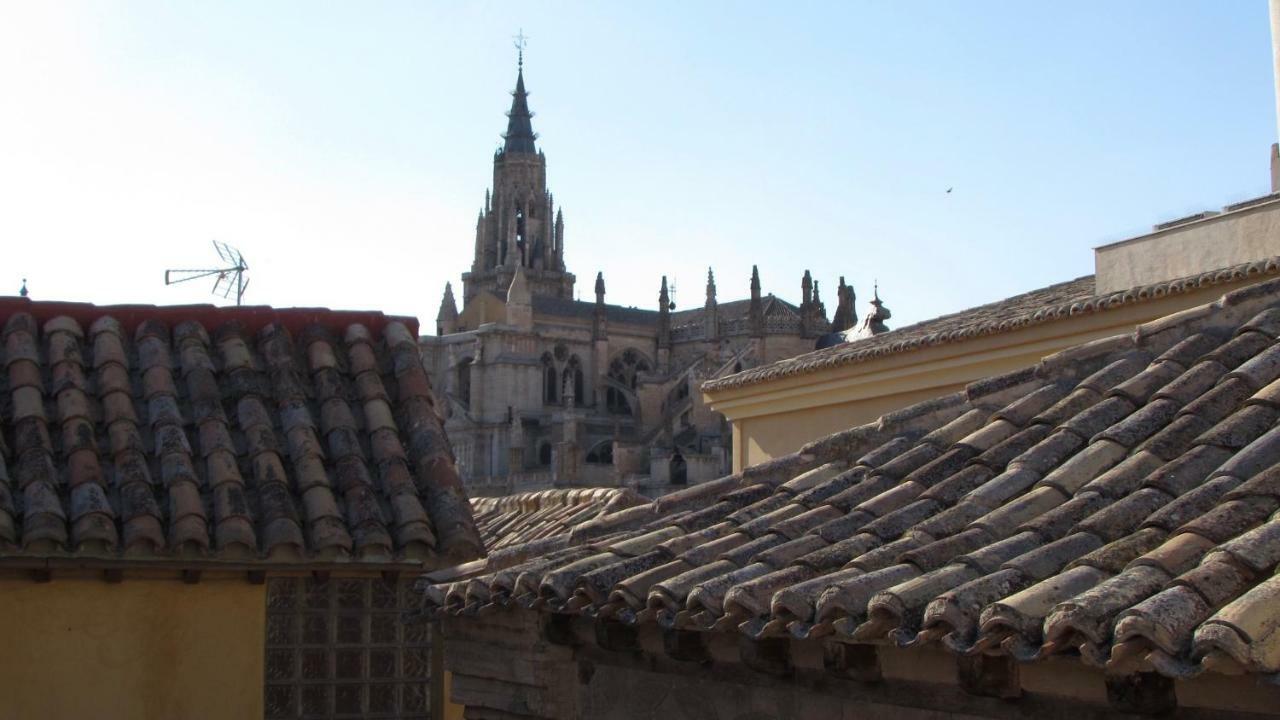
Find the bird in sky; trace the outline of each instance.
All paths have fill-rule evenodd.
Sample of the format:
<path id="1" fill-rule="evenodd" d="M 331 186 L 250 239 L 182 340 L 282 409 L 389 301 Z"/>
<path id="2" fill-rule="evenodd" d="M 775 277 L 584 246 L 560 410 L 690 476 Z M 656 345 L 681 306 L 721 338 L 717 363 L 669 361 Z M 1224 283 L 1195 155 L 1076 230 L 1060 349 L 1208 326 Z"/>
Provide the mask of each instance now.
<path id="1" fill-rule="evenodd" d="M 945 192 L 947 194 L 951 194 L 953 189 L 952 187 L 948 187 Z"/>

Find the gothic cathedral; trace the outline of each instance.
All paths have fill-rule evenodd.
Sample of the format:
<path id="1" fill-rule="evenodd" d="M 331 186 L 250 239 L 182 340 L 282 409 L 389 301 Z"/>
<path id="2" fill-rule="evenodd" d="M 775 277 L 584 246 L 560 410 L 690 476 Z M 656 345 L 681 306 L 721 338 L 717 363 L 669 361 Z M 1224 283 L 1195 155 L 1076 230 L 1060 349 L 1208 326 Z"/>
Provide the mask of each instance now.
<path id="1" fill-rule="evenodd" d="M 462 277 L 462 309 L 458 309 L 451 285 L 446 285 L 437 321 L 437 335 L 421 338 L 423 357 L 443 405 L 447 429 L 471 497 L 553 488 L 626 486 L 650 496 L 729 473 L 731 434 L 724 419 L 705 405 L 698 388 L 704 381 L 809 351 L 832 334 L 856 326 L 852 288 L 841 281 L 834 323 L 829 322 L 816 284 L 805 271 L 799 306 L 762 292 L 754 268 L 748 298 L 720 303 L 713 274 L 708 268 L 704 306 L 675 311 L 665 277 L 659 281 L 656 308 L 649 310 L 606 304 L 604 274 L 596 273 L 593 302 L 574 300 L 575 277 L 566 264 L 564 217 L 547 188 L 546 155 L 538 148 L 520 62 L 503 145 L 493 156 L 493 186 L 478 217 L 472 266 Z"/>

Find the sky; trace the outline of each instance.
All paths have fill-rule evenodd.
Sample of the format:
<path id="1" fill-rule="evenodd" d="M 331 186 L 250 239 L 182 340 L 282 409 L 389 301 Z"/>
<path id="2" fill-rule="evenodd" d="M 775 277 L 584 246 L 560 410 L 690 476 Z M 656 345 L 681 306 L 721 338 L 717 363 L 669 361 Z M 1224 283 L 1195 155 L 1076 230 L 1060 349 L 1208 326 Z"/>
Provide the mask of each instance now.
<path id="1" fill-rule="evenodd" d="M 1269 192 L 1268 150 L 1277 133 L 1266 1 L 920 2 L 361 2 L 0 2 L 0 295 L 15 294 L 25 277 L 33 299 L 121 303 L 224 303 L 205 281 L 165 287 L 164 269 L 216 266 L 212 239 L 240 248 L 250 266 L 246 304 L 366 309 L 418 316 L 431 332 L 444 285 L 469 268 L 476 226 L 515 80 L 514 34 L 529 36 L 524 69 L 551 189 L 566 218 L 566 262 L 589 300 L 596 271 L 603 271 L 611 303 L 656 308 L 660 276 L 672 278 L 678 309 L 702 305 L 707 267 L 714 267 L 721 301 L 747 297 L 752 264 L 758 265 L 764 290 L 796 303 L 805 268 L 819 281 L 830 314 L 839 276 L 853 283 L 863 316 L 875 282 L 896 327 L 1093 272 L 1092 247 L 1141 234 L 1154 224 Z"/>

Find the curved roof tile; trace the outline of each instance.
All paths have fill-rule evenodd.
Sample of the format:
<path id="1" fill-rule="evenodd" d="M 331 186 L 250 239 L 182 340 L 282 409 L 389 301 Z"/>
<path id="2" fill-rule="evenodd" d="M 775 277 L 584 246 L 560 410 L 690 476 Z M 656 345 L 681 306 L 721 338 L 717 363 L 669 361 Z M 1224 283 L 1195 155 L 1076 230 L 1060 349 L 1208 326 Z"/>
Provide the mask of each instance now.
<path id="1" fill-rule="evenodd" d="M 6 388 L 0 407 L 0 560 L 91 556 L 139 562 L 177 558 L 255 563 L 427 561 L 432 567 L 476 558 L 484 550 L 462 490 L 414 340 L 417 322 L 383 315 L 310 309 L 118 306 L 36 302 L 0 298 L 0 387 Z"/>
<path id="2" fill-rule="evenodd" d="M 1028 662 L 1066 653 L 1117 676 L 1149 671 L 1182 678 L 1208 672 L 1280 674 L 1280 584 L 1280 408 L 1277 404 L 1280 278 L 1229 293 L 1216 303 L 1142 325 L 1136 332 L 1062 351 L 1029 370 L 973 383 L 965 391 L 922 403 L 812 443 L 799 452 L 651 502 L 597 516 L 556 539 L 494 555 L 467 581 L 426 587 L 429 612 L 464 615 L 522 608 L 697 632 L 729 632 L 757 639 L 797 637 L 909 647 L 935 644 L 955 654 L 1000 654 Z"/>

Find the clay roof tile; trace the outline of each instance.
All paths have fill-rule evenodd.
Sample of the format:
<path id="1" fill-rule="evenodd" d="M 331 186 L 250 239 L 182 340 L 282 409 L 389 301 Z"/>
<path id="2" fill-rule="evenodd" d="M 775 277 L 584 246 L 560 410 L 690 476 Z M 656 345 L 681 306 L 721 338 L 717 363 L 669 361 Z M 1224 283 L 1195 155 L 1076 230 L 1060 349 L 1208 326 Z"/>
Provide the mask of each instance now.
<path id="1" fill-rule="evenodd" d="M 16 448 L 13 477 L 0 480 L 26 492 L 22 523 L 0 521 L 0 539 L 24 548 L 17 553 L 40 556 L 68 546 L 71 551 L 140 562 L 162 557 L 306 561 L 350 546 L 353 531 L 367 559 L 385 563 L 402 547 L 421 559 L 434 537 L 411 477 L 394 466 L 395 451 L 385 452 L 379 469 L 387 472 L 380 486 L 350 470 L 349 458 L 359 459 L 362 430 L 345 414 L 323 418 L 342 429 L 320 444 L 306 406 L 308 361 L 330 373 L 316 379 L 318 390 L 343 393 L 351 379 L 341 357 L 323 351 L 332 336 L 360 323 L 380 333 L 390 323 L 396 353 L 413 356 L 415 325 L 376 314 L 241 308 L 120 306 L 113 308 L 0 299 L 10 403 L 0 403 L 0 422 L 12 427 Z M 340 468 L 346 515 L 329 502 L 303 502 L 309 488 L 330 492 L 331 481 L 321 458 L 326 449 L 335 451 L 335 473 Z M 390 352 L 368 342 L 358 352 L 372 368 L 394 366 Z M 283 429 L 293 468 L 281 464 L 275 427 Z M 304 539 L 295 505 L 308 508 L 308 540 Z M 293 337 L 304 338 L 311 355 L 295 358 Z M 382 503 L 393 509 L 397 530 L 393 540 Z M 252 468 L 252 489 L 247 489 L 239 468 Z M 68 484 L 65 510 L 57 487 L 65 476 Z M 54 456 L 50 430 L 57 432 L 62 450 Z M 470 512 L 464 508 L 454 523 L 470 523 Z M 154 457 L 160 472 L 152 478 L 148 456 Z M 238 410 L 231 418 L 223 410 L 224 401 Z M 450 559 L 479 551 L 462 547 Z M 128 373 L 136 357 L 137 386 Z M 202 459 L 204 472 L 196 473 L 194 458 Z"/>
<path id="2" fill-rule="evenodd" d="M 1280 659 L 1232 622 L 1261 627 L 1259 603 L 1274 597 L 1249 586 L 1279 562 L 1272 551 L 1280 492 L 1273 468 L 1280 457 L 1280 435 L 1269 393 L 1273 314 L 1259 312 L 1280 304 L 1280 283 L 1272 281 L 1209 306 L 1144 325 L 1137 333 L 1064 351 L 1019 377 L 1046 384 L 996 399 L 1002 389 L 926 402 L 810 444 L 804 451 L 653 503 L 593 519 L 571 530 L 540 526 L 542 532 L 560 532 L 563 560 L 534 559 L 542 546 L 513 547 L 486 564 L 520 588 L 488 597 L 496 605 L 527 607 L 538 588 L 549 611 L 584 613 L 586 623 L 608 618 L 687 632 L 732 632 L 757 640 L 823 637 L 825 642 L 890 642 L 911 646 L 936 642 L 952 653 L 1008 654 L 1024 662 L 1073 649 L 1085 663 L 1122 673 L 1151 670 L 1181 676 L 1217 667 L 1256 672 L 1279 665 Z M 502 533 L 514 527 L 515 513 L 504 513 Z M 840 460 L 861 458 L 847 470 Z"/>

